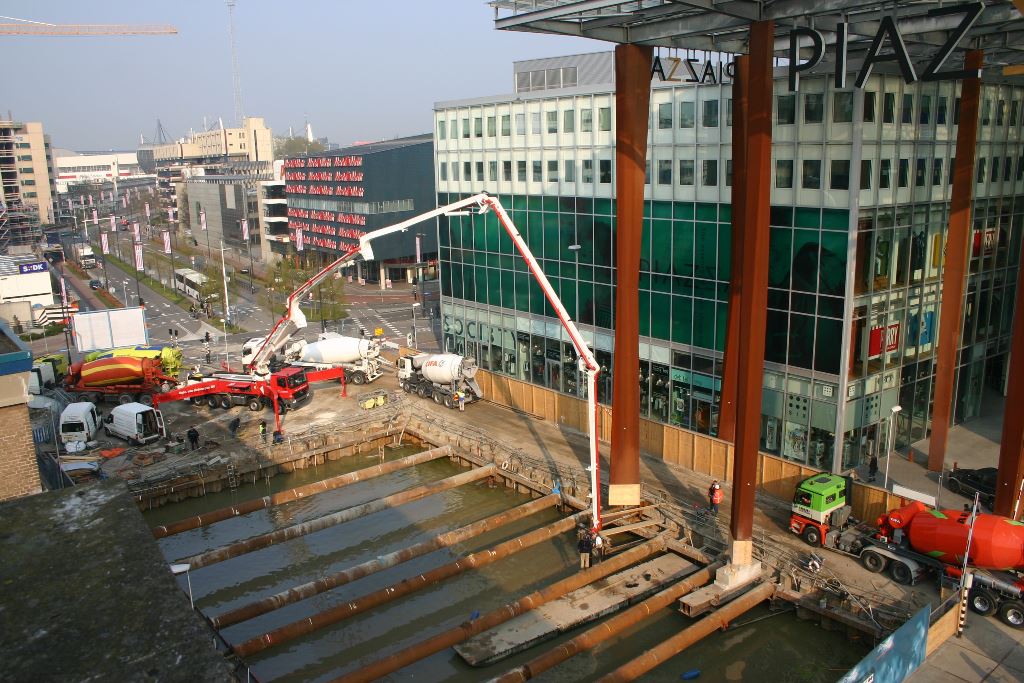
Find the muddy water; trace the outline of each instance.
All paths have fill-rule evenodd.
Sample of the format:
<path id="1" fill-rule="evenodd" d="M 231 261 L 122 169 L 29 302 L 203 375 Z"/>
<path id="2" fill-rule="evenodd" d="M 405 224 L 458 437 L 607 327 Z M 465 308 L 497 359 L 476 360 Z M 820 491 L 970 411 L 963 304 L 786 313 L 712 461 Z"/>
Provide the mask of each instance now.
<path id="1" fill-rule="evenodd" d="M 571 533 L 551 542 L 535 546 L 477 571 L 469 572 L 248 659 L 259 680 L 323 681 L 462 622 L 575 572 L 578 560 Z M 192 572 L 191 583 L 197 608 L 211 616 L 382 555 L 529 501 L 529 496 L 478 482 Z M 649 673 L 644 680 L 678 681 L 682 673 L 697 669 L 705 681 L 832 682 L 870 650 L 870 642 L 856 642 L 785 613 L 774 615 L 761 607 L 738 620 L 739 627 L 712 636 Z M 446 460 L 441 460 L 161 540 L 160 546 L 169 561 L 310 519 L 464 471 Z M 456 555 L 481 550 L 558 519 L 557 511 L 548 511 L 489 532 L 455 548 L 441 550 L 222 631 L 224 638 L 234 644 L 451 561 Z M 543 675 L 542 680 L 589 681 L 611 670 L 688 625 L 689 621 L 674 611 L 668 610 L 591 652 L 576 657 Z M 352 457 L 158 509 L 145 514 L 154 526 L 378 463 L 377 455 Z M 577 634 L 578 630 L 484 669 L 472 669 L 449 649 L 393 674 L 390 680 L 469 681 L 490 678 Z M 415 452 L 412 448 L 386 452 L 388 461 Z"/>

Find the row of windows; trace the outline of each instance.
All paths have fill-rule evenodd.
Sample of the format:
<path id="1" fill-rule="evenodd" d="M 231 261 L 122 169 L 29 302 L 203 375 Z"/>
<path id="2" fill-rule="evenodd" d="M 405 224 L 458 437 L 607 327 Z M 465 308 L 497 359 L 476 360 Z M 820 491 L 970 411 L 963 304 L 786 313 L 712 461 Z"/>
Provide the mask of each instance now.
<path id="1" fill-rule="evenodd" d="M 542 120 L 541 112 L 530 112 L 530 133 L 537 135 L 545 130 L 549 133 L 559 133 L 559 113 L 556 109 L 545 112 Z M 461 137 L 467 139 L 471 137 L 480 138 L 484 137 L 484 117 L 461 118 Z M 458 120 L 453 118 L 449 121 L 442 119 L 438 120 L 437 138 L 442 141 L 449 136 L 455 140 L 459 135 Z M 594 132 L 594 112 L 592 108 L 579 109 L 579 132 Z M 597 126 L 600 131 L 611 131 L 611 107 L 600 107 L 597 111 Z M 561 130 L 568 133 L 576 131 L 576 110 L 562 110 Z M 512 114 L 503 114 L 500 119 L 500 136 L 505 137 L 512 135 Z M 486 137 L 497 137 L 499 128 L 498 116 L 493 115 L 486 118 Z M 520 136 L 527 134 L 526 113 L 515 113 L 515 134 Z"/>
<path id="2" fill-rule="evenodd" d="M 414 199 L 408 199 L 368 202 L 341 201 L 326 199 L 317 199 L 292 195 L 287 198 L 289 206 L 308 209 L 325 210 L 364 215 L 409 211 L 413 210 Z"/>
<path id="3" fill-rule="evenodd" d="M 515 82 L 516 92 L 526 92 L 566 87 L 576 87 L 578 79 L 577 67 L 567 67 L 517 72 L 515 76 Z"/>

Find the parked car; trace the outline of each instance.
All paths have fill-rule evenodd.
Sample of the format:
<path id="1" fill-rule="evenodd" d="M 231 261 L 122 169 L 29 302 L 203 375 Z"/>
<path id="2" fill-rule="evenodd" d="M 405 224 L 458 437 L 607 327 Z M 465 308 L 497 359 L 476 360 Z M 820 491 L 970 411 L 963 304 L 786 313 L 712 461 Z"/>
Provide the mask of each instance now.
<path id="1" fill-rule="evenodd" d="M 93 290 L 97 290 L 101 289 L 103 285 L 101 281 L 97 279 L 92 279 L 89 283 L 90 288 Z"/>
<path id="2" fill-rule="evenodd" d="M 972 498 L 976 492 L 980 494 L 980 503 L 990 509 L 994 505 L 997 473 L 997 467 L 986 467 L 977 469 L 955 468 L 946 475 L 945 486 L 952 492 Z"/>

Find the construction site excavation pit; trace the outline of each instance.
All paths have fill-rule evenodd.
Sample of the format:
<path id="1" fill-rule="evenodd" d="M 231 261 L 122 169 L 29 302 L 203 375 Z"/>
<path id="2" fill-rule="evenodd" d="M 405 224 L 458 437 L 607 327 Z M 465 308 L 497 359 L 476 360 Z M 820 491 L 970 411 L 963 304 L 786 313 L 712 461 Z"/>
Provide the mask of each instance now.
<path id="1" fill-rule="evenodd" d="M 564 483 L 559 473 L 516 474 L 467 450 L 417 441 L 415 445 L 391 443 L 272 477 L 260 477 L 144 512 L 166 560 L 178 567 L 180 584 L 238 659 L 261 681 L 410 680 L 426 681 L 525 680 L 524 664 L 548 680 L 595 681 L 707 616 L 683 617 L 675 598 L 643 620 L 596 642 L 546 672 L 536 660 L 637 604 L 688 582 L 699 588 L 711 547 L 652 504 L 638 509 L 606 511 L 605 530 L 613 548 L 599 564 L 581 572 L 577 542 L 578 526 L 590 524 L 587 502 L 572 495 L 586 495 L 586 481 Z M 789 602 L 763 603 L 736 618 L 725 632 L 714 632 L 647 673 L 644 680 L 676 680 L 699 671 L 704 680 L 834 681 L 873 647 L 872 637 L 825 629 L 797 618 Z"/>

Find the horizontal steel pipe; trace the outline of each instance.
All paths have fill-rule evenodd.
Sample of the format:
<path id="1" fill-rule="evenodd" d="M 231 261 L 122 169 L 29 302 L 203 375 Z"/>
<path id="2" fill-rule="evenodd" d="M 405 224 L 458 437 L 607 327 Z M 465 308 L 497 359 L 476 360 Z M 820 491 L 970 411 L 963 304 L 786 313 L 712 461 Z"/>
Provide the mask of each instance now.
<path id="1" fill-rule="evenodd" d="M 621 570 L 665 549 L 665 540 L 663 536 L 659 536 L 581 572 L 573 574 L 549 586 L 489 612 L 474 620 L 468 621 L 430 638 L 412 645 L 398 652 L 371 663 L 364 667 L 335 679 L 332 683 L 363 683 L 378 679 L 442 650 L 455 645 L 477 634 L 495 627 L 521 614 L 537 608 L 591 583 Z"/>
<path id="2" fill-rule="evenodd" d="M 557 535 L 575 527 L 579 520 L 589 517 L 590 511 L 585 511 L 497 545 L 490 549 L 469 555 L 461 559 L 415 576 L 318 613 L 300 621 L 289 624 L 257 637 L 245 641 L 233 647 L 235 654 L 242 657 L 279 645 L 401 597 L 469 570 L 479 568 L 548 540 Z"/>
<path id="3" fill-rule="evenodd" d="M 346 509 L 302 523 L 257 536 L 226 546 L 180 560 L 178 562 L 188 563 L 193 570 L 233 558 L 241 555 L 350 521 L 369 514 L 410 502 L 497 474 L 498 470 L 492 463 L 442 480 L 410 489 L 373 501 Z"/>
<path id="4" fill-rule="evenodd" d="M 257 499 L 246 501 L 236 506 L 230 506 L 154 528 L 153 535 L 158 539 L 177 534 L 245 514 L 290 502 L 307 496 L 314 495 L 380 476 L 450 455 L 451 447 L 447 445 L 425 451 L 400 459 L 340 475 Z"/>
<path id="5" fill-rule="evenodd" d="M 705 568 L 634 606 L 589 629 L 585 632 L 495 679 L 496 683 L 515 683 L 528 680 L 581 652 L 589 650 L 626 629 L 649 618 L 658 611 L 670 605 L 675 601 L 711 580 L 718 568 L 724 566 L 724 562 L 718 562 Z"/>
<path id="6" fill-rule="evenodd" d="M 305 599 L 442 548 L 464 542 L 485 532 L 502 526 L 558 504 L 560 496 L 551 494 L 451 531 L 438 535 L 431 539 L 373 559 L 311 582 L 305 583 L 248 604 L 210 619 L 212 625 L 219 629 L 251 619 L 289 604 Z"/>
<path id="7" fill-rule="evenodd" d="M 716 630 L 726 626 L 734 619 L 773 595 L 775 588 L 775 584 L 765 582 L 734 600 L 721 607 L 691 626 L 685 629 L 600 679 L 600 683 L 616 683 L 634 680 L 671 658 Z"/>

